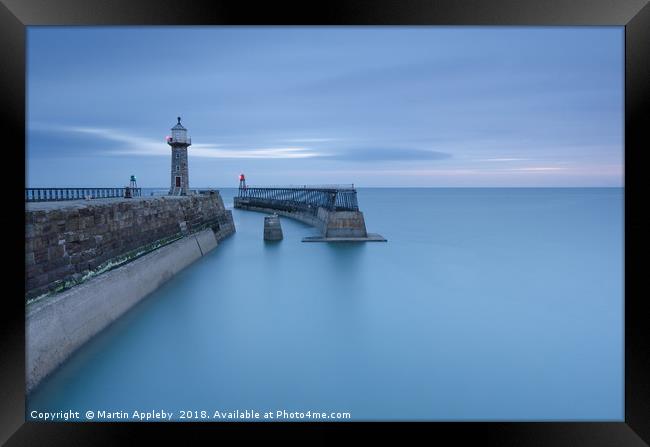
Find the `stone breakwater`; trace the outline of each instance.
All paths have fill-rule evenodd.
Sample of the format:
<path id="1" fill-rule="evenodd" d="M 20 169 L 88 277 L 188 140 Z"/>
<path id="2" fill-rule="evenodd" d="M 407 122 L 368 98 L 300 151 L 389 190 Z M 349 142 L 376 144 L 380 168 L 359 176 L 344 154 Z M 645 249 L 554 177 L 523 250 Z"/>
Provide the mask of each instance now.
<path id="1" fill-rule="evenodd" d="M 127 264 L 97 276 L 65 291 L 36 301 L 26 307 L 26 386 L 28 393 L 43 379 L 67 359 L 81 346 L 180 271 L 218 246 L 213 230 L 207 229 L 188 236 L 151 252 Z"/>
<path id="2" fill-rule="evenodd" d="M 207 194 L 175 197 L 144 197 L 129 199 L 97 199 L 89 201 L 51 202 L 30 203 L 26 205 L 25 220 L 25 246 L 26 300 L 45 294 L 63 290 L 79 283 L 93 273 L 107 269 L 189 234 L 208 227 L 212 228 L 218 241 L 235 232 L 231 212 L 225 208 L 219 192 L 213 191 Z"/>
<path id="3" fill-rule="evenodd" d="M 26 382 L 28 393 L 81 346 L 180 271 L 216 248 L 220 240 L 235 232 L 231 211 L 225 209 L 218 191 L 203 195 L 174 197 L 127 199 L 101 199 L 90 202 L 36 203 L 27 209 L 26 249 L 27 269 L 37 273 L 28 276 L 27 296 L 41 294 L 38 299 L 28 301 L 26 308 Z"/>

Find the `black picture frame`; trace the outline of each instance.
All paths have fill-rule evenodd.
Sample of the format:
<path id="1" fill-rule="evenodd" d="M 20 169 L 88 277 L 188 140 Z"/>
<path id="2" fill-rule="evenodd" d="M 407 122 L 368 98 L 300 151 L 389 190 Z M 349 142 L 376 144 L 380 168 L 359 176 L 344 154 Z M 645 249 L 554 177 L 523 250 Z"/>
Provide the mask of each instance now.
<path id="1" fill-rule="evenodd" d="M 647 126 L 650 73 L 650 7 L 647 0 L 498 0 L 391 0 L 298 2 L 294 3 L 233 1 L 91 0 L 1 0 L 0 9 L 0 65 L 2 122 L 9 130 L 4 133 L 5 191 L 2 217 L 6 265 L 3 270 L 6 277 L 2 303 L 0 337 L 0 441 L 9 446 L 30 445 L 112 445 L 150 442 L 152 436 L 193 438 L 195 432 L 219 437 L 234 432 L 272 432 L 286 427 L 326 439 L 339 440 L 352 429 L 363 429 L 378 436 L 417 429 L 430 440 L 453 439 L 453 445 L 546 446 L 641 446 L 650 444 L 650 357 L 648 321 L 642 285 L 647 225 L 642 216 L 642 153 L 649 148 Z M 26 26 L 35 25 L 263 25 L 528 25 L 532 26 L 613 25 L 625 27 L 625 421 L 612 423 L 586 422 L 412 423 L 320 423 L 316 424 L 202 423 L 47 423 L 25 422 L 25 379 L 24 284 L 23 241 L 18 235 L 24 234 L 24 205 L 22 186 L 11 186 L 25 181 L 25 98 Z"/>

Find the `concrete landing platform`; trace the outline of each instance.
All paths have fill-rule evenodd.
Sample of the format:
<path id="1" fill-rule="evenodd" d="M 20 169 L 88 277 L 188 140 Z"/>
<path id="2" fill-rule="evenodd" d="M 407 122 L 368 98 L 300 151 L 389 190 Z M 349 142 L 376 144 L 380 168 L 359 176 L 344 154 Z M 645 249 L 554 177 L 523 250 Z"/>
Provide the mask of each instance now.
<path id="1" fill-rule="evenodd" d="M 368 233 L 366 237 L 334 237 L 312 236 L 303 238 L 301 242 L 387 242 L 387 239 L 380 235 L 375 233 Z"/>

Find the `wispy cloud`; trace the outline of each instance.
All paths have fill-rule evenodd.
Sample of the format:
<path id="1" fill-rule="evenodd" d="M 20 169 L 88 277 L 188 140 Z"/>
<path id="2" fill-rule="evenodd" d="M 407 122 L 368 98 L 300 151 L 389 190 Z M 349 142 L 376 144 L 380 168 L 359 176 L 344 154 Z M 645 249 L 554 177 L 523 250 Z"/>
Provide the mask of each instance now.
<path id="1" fill-rule="evenodd" d="M 321 175 L 339 175 L 343 173 L 352 176 L 360 175 L 383 176 L 393 175 L 400 176 L 440 176 L 445 177 L 462 176 L 480 174 L 482 171 L 462 168 L 440 169 L 428 169 L 406 168 L 404 169 L 353 169 L 331 170 L 313 170 L 309 173 Z M 291 175 L 293 171 L 275 171 L 276 174 Z"/>
<path id="2" fill-rule="evenodd" d="M 165 145 L 165 141 L 163 141 L 126 133 L 118 130 L 94 127 L 64 126 L 53 129 L 65 132 L 91 135 L 98 138 L 118 143 L 119 146 L 115 149 L 110 149 L 105 152 L 118 154 L 128 153 L 136 155 L 169 155 L 169 150 Z"/>
<path id="3" fill-rule="evenodd" d="M 254 159 L 269 159 L 276 158 L 280 159 L 301 158 L 311 158 L 323 155 L 308 148 L 300 147 L 271 147 L 265 148 L 243 149 L 210 148 L 204 147 L 200 148 L 192 146 L 191 151 L 191 156 L 210 158 Z"/>
<path id="4" fill-rule="evenodd" d="M 490 162 L 505 162 L 522 161 L 526 161 L 530 159 L 524 158 L 486 158 L 484 159 L 478 159 L 475 161 Z"/>
<path id="5" fill-rule="evenodd" d="M 116 143 L 116 147 L 103 151 L 108 154 L 121 155 L 160 156 L 170 156 L 170 151 L 166 144 L 164 139 L 157 139 L 136 135 L 113 129 L 96 127 L 34 125 L 32 129 L 39 130 L 55 131 L 90 135 L 108 141 Z M 291 147 L 229 148 L 219 144 L 211 144 L 201 143 L 192 145 L 190 149 L 192 157 L 235 159 L 291 159 L 316 157 L 324 155 L 307 147 L 289 146 Z"/>
<path id="6" fill-rule="evenodd" d="M 282 140 L 282 141 L 290 143 L 314 143 L 329 142 L 338 141 L 338 139 L 336 138 L 289 138 L 291 139 L 286 139 Z"/>
<path id="7" fill-rule="evenodd" d="M 338 148 L 329 152 L 326 157 L 333 159 L 345 161 L 371 162 L 384 161 L 416 161 L 441 160 L 451 158 L 451 154 L 446 152 L 400 147 L 349 147 L 345 148 Z"/>
<path id="8" fill-rule="evenodd" d="M 415 161 L 438 160 L 450 158 L 451 154 L 444 152 L 429 150 L 399 147 L 332 147 L 325 149 L 316 149 L 302 145 L 290 145 L 266 146 L 262 147 L 229 145 L 213 143 L 195 143 L 190 148 L 190 153 L 192 157 L 230 159 L 296 159 L 319 158 L 342 161 L 355 162 L 398 161 Z M 169 156 L 170 152 L 164 138 L 157 139 L 110 128 L 83 126 L 61 126 L 43 125 L 38 123 L 31 126 L 31 129 L 53 132 L 62 132 L 92 136 L 101 140 L 114 143 L 111 147 L 103 150 L 103 154 L 116 155 L 157 156 Z M 313 138 L 309 139 L 300 139 L 282 140 L 295 142 L 302 141 L 323 142 L 336 140 L 332 138 Z"/>
<path id="9" fill-rule="evenodd" d="M 531 172 L 535 172 L 558 171 L 563 171 L 567 169 L 566 167 L 552 166 L 533 166 L 529 167 L 525 167 L 513 168 L 507 170 L 510 171 Z"/>

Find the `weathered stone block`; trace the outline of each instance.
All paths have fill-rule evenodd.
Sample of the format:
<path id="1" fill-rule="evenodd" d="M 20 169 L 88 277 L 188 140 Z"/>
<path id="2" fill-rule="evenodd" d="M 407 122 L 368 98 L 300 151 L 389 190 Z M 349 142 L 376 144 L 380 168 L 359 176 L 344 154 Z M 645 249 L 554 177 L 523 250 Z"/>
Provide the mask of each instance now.
<path id="1" fill-rule="evenodd" d="M 52 233 L 54 234 L 49 235 L 47 239 L 47 245 L 50 246 L 54 246 L 59 245 L 60 235 L 56 233 Z"/>
<path id="2" fill-rule="evenodd" d="M 48 219 L 45 212 L 43 211 L 35 211 L 33 215 L 33 223 L 45 223 Z"/>
<path id="3" fill-rule="evenodd" d="M 43 286 L 47 284 L 49 282 L 47 273 L 42 273 L 34 278 L 33 280 L 33 284 L 37 287 Z"/>
<path id="4" fill-rule="evenodd" d="M 38 263 L 46 262 L 48 259 L 48 250 L 46 249 L 41 249 L 39 250 L 34 252 L 34 257 L 35 263 L 40 264 Z"/>
<path id="5" fill-rule="evenodd" d="M 72 218 L 66 220 L 65 231 L 68 232 L 74 232 L 78 230 L 79 228 L 79 218 L 77 217 L 70 217 Z"/>
<path id="6" fill-rule="evenodd" d="M 26 267 L 25 272 L 28 279 L 31 279 L 36 277 L 44 273 L 43 266 L 41 265 L 31 265 Z"/>
<path id="7" fill-rule="evenodd" d="M 81 261 L 84 262 L 88 261 L 94 258 L 95 256 L 95 254 L 94 250 L 88 250 L 81 253 Z"/>
<path id="8" fill-rule="evenodd" d="M 48 282 L 53 282 L 65 277 L 72 271 L 72 267 L 69 265 L 65 265 L 63 266 L 59 266 L 57 267 L 53 270 L 48 273 Z"/>
<path id="9" fill-rule="evenodd" d="M 54 261 L 56 258 L 60 258 L 64 255 L 64 251 L 63 246 L 58 245 L 56 246 L 52 246 L 48 248 L 48 258 L 50 262 Z"/>
<path id="10" fill-rule="evenodd" d="M 77 242 L 80 240 L 79 235 L 79 233 L 75 231 L 65 231 L 67 232 L 63 233 L 63 237 L 66 241 L 66 243 L 72 243 Z"/>

